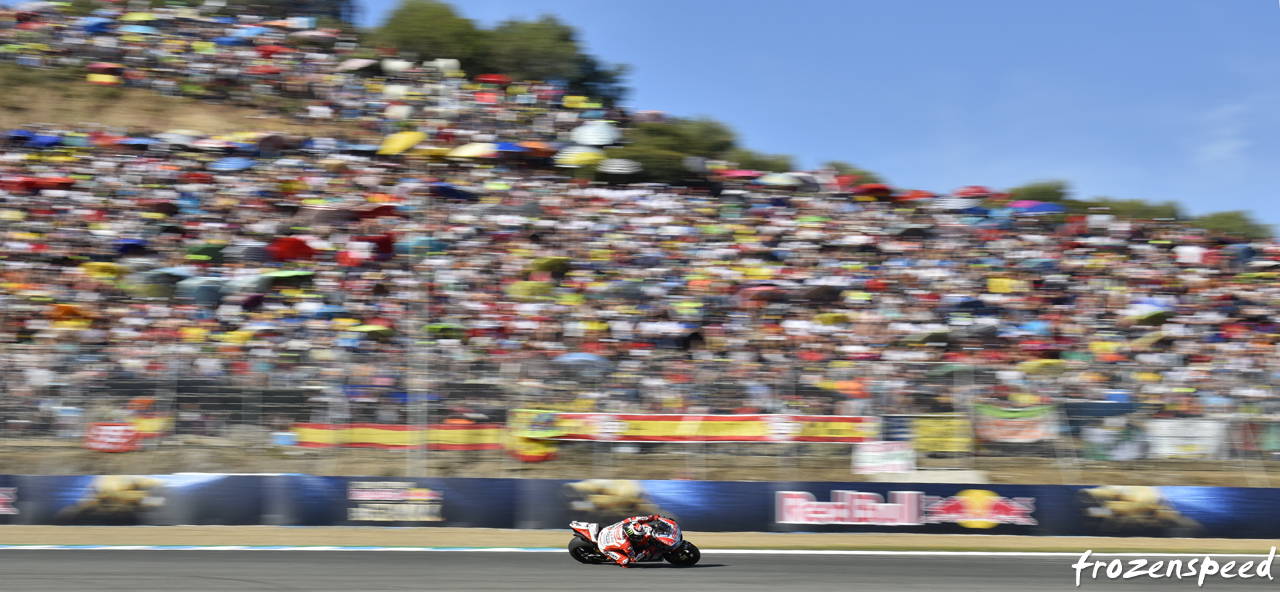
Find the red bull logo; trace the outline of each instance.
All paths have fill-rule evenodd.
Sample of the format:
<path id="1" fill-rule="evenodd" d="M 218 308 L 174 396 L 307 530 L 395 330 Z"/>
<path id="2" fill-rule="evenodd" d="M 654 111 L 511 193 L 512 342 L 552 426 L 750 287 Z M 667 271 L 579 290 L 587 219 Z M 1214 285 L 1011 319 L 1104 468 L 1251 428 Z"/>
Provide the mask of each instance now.
<path id="1" fill-rule="evenodd" d="M 887 503 L 879 494 L 868 492 L 846 491 L 841 490 L 831 492 L 832 502 L 818 502 L 813 494 L 806 492 L 788 491 L 776 492 L 776 522 L 782 524 L 805 524 L 916 525 L 921 524 L 922 492 L 891 492 Z"/>
<path id="2" fill-rule="evenodd" d="M 0 515 L 15 515 L 19 513 L 14 504 L 17 500 L 17 488 L 0 488 Z"/>
<path id="3" fill-rule="evenodd" d="M 987 529 L 1002 524 L 1033 526 L 1039 524 L 1031 515 L 1035 509 L 1034 498 L 1006 498 L 987 490 L 965 490 L 947 498 L 931 497 L 924 497 L 924 518 L 927 523 L 955 523 L 966 528 Z"/>
<path id="4" fill-rule="evenodd" d="M 966 528 L 987 529 L 1002 524 L 1033 526 L 1039 524 L 1031 515 L 1035 509 L 1034 498 L 1006 498 L 986 490 L 964 490 L 950 497 L 924 496 L 922 492 L 898 491 L 890 492 L 888 502 L 878 493 L 839 490 L 831 492 L 831 502 L 817 501 L 813 493 L 798 491 L 782 491 L 776 493 L 775 520 L 778 524 L 913 526 L 928 524 L 954 523 Z"/>

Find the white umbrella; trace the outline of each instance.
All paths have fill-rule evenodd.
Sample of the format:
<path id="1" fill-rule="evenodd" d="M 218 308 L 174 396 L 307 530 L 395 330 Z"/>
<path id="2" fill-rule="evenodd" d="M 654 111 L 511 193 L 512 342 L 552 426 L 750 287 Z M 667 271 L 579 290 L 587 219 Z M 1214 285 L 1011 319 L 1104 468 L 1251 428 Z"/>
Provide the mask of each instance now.
<path id="1" fill-rule="evenodd" d="M 638 162 L 626 159 L 607 159 L 600 162 L 597 166 L 597 170 L 603 173 L 628 175 L 637 173 L 643 171 L 643 166 Z"/>
<path id="2" fill-rule="evenodd" d="M 345 71 L 358 70 L 372 65 L 378 62 L 374 60 L 366 59 L 349 59 L 340 64 L 337 69 L 339 71 Z"/>
<path id="3" fill-rule="evenodd" d="M 615 127 L 605 122 L 591 122 L 575 128 L 571 133 L 572 140 L 578 144 L 589 146 L 603 146 L 615 143 L 620 137 L 620 131 Z"/>

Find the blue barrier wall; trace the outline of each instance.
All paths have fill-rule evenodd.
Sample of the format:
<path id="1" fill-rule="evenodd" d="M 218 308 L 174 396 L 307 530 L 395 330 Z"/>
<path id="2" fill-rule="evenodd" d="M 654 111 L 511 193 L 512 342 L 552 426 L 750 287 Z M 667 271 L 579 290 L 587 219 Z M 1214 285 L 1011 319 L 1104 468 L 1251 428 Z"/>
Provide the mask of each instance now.
<path id="1" fill-rule="evenodd" d="M 1280 517 L 1270 510 L 1280 501 L 1280 489 L 1192 487 L 1111 487 L 1036 485 L 964 485 L 803 482 L 744 482 L 337 477 L 302 475 L 244 475 L 186 474 L 146 476 L 0 476 L 0 524 L 129 525 L 336 525 L 516 528 L 564 528 L 572 519 L 608 523 L 630 516 L 657 513 L 677 519 L 686 529 L 698 531 L 867 532 L 1259 538 L 1280 538 Z"/>

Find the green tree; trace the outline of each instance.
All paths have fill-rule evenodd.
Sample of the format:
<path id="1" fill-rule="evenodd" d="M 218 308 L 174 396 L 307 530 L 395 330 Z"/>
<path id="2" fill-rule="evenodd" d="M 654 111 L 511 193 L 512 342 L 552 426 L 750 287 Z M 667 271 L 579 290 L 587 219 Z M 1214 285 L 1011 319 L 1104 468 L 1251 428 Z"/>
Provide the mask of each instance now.
<path id="1" fill-rule="evenodd" d="M 1064 181 L 1055 180 L 1032 183 L 1013 188 L 1008 191 L 1011 201 L 1030 200 L 1053 203 L 1060 203 L 1069 198 L 1070 194 L 1069 184 Z"/>
<path id="2" fill-rule="evenodd" d="M 829 161 L 822 164 L 822 168 L 834 170 L 839 175 L 855 175 L 859 177 L 859 183 L 864 184 L 888 184 L 880 175 L 875 173 L 843 161 Z"/>
<path id="3" fill-rule="evenodd" d="M 474 73 L 481 65 L 486 53 L 487 37 L 486 32 L 476 27 L 474 22 L 456 14 L 452 7 L 436 0 L 403 0 L 383 25 L 374 35 L 374 43 L 416 53 L 420 60 L 447 59 L 459 59 L 465 72 Z"/>
<path id="4" fill-rule="evenodd" d="M 572 28 L 549 14 L 534 21 L 509 20 L 502 22 L 489 33 L 489 40 L 483 65 L 492 71 L 502 73 L 519 80 L 567 81 L 576 77 L 579 72 L 581 54 Z"/>
<path id="5" fill-rule="evenodd" d="M 615 106 L 623 100 L 628 93 L 628 89 L 623 82 L 630 71 L 630 66 L 623 64 L 606 64 L 589 54 L 580 54 L 577 60 L 578 65 L 576 74 L 569 80 L 569 91 L 575 93 L 595 98 L 609 107 Z"/>
<path id="6" fill-rule="evenodd" d="M 686 155 L 714 158 L 721 158 L 736 147 L 736 135 L 732 129 L 720 122 L 705 117 L 694 119 L 678 119 L 661 123 L 640 123 L 628 133 L 627 138 L 632 145 L 643 147 L 664 150 Z"/>
<path id="7" fill-rule="evenodd" d="M 1208 230 L 1237 235 L 1252 239 L 1268 238 L 1274 234 L 1271 226 L 1256 221 L 1249 212 L 1236 210 L 1212 213 L 1193 218 L 1190 222 L 1192 226 Z"/>
<path id="8" fill-rule="evenodd" d="M 635 175 L 628 176 L 627 181 L 632 182 L 653 182 L 673 184 L 677 184 L 692 176 L 685 166 L 683 160 L 686 155 L 679 152 L 648 145 L 631 144 L 631 145 L 607 149 L 607 153 L 610 158 L 620 158 L 633 160 L 643 165 L 643 171 Z"/>
<path id="9" fill-rule="evenodd" d="M 742 169 L 777 172 L 786 172 L 795 170 L 793 159 L 790 155 L 760 153 L 755 151 L 743 148 L 735 148 L 724 155 L 724 159 L 737 163 L 738 167 Z"/>

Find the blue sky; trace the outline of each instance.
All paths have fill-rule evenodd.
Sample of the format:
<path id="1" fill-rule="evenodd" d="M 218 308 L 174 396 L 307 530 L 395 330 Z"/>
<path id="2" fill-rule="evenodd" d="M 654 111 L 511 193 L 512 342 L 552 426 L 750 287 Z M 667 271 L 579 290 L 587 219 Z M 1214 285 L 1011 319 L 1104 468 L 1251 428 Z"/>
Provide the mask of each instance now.
<path id="1" fill-rule="evenodd" d="M 805 168 L 830 159 L 846 160 L 882 174 L 897 186 L 943 192 L 972 184 L 1004 188 L 1042 179 L 1068 179 L 1079 195 L 1180 201 L 1192 214 L 1231 209 L 1250 209 L 1264 222 L 1280 225 L 1280 115 L 1280 4 L 1273 0 L 954 0 L 467 0 L 454 3 L 462 14 L 487 26 L 510 17 L 532 18 L 550 12 L 579 29 L 587 50 L 609 61 L 632 65 L 630 106 L 686 116 L 709 115 L 733 125 L 749 148 L 794 155 Z M 365 0 L 365 22 L 380 22 L 398 0 Z"/>

